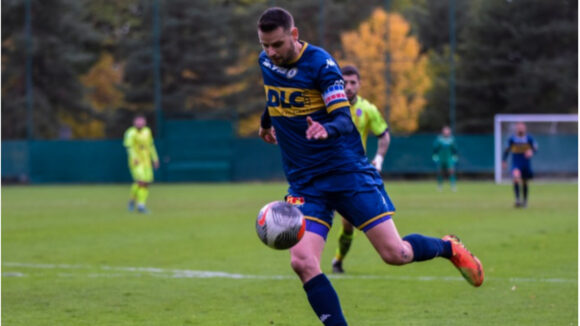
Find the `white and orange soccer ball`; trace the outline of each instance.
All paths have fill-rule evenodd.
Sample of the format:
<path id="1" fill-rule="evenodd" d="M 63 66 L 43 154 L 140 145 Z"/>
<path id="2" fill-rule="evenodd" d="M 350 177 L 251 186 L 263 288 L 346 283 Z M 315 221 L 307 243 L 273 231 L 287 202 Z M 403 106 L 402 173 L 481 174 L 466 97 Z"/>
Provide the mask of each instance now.
<path id="1" fill-rule="evenodd" d="M 257 217 L 255 226 L 258 236 L 263 243 L 272 248 L 281 250 L 290 248 L 297 244 L 303 236 L 305 231 L 306 222 L 302 213 L 297 207 L 283 201 L 275 201 L 267 204 L 261 209 Z"/>

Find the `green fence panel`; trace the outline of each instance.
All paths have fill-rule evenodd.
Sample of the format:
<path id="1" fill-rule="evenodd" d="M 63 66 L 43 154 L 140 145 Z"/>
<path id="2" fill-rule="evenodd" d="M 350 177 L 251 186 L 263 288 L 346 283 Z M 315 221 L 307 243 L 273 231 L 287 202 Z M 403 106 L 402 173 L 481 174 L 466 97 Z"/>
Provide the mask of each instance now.
<path id="1" fill-rule="evenodd" d="M 277 146 L 264 143 L 260 138 L 236 138 L 231 122 L 213 121 L 169 120 L 164 126 L 164 137 L 155 140 L 161 159 L 161 168 L 155 172 L 155 180 L 175 182 L 186 181 L 222 181 L 275 180 L 284 179 L 280 151 Z M 81 141 L 2 141 L 2 181 L 43 183 L 88 182 L 129 182 L 131 178 L 128 170 L 126 153 L 121 140 Z M 435 134 L 417 134 L 409 136 L 394 135 L 382 169 L 385 175 L 434 173 L 435 167 L 431 159 Z M 578 135 L 536 135 L 540 150 L 533 160 L 534 171 L 540 173 L 557 171 L 568 174 L 577 174 L 578 160 Z M 456 137 L 459 151 L 458 171 L 464 173 L 476 173 L 491 174 L 493 170 L 493 135 L 460 135 Z M 371 137 L 368 146 L 369 160 L 374 156 L 377 146 L 377 137 Z"/>
<path id="2" fill-rule="evenodd" d="M 34 183 L 59 182 L 126 182 L 131 180 L 127 165 L 127 156 L 121 140 L 105 140 L 101 141 L 33 141 L 29 143 L 30 149 L 30 181 Z"/>
<path id="3" fill-rule="evenodd" d="M 165 133 L 162 146 L 162 156 L 164 180 L 173 182 L 180 181 L 231 181 L 232 174 L 234 130 L 232 124 L 227 121 L 172 120 L 167 120 L 164 126 Z"/>
<path id="4" fill-rule="evenodd" d="M 281 154 L 278 146 L 266 143 L 258 138 L 247 138 L 245 139 L 236 139 L 234 143 L 233 172 L 233 180 L 237 181 L 250 180 L 279 180 L 284 178 Z"/>
<path id="5" fill-rule="evenodd" d="M 28 181 L 29 175 L 29 142 L 25 141 L 2 141 L 1 148 L 1 171 L 2 179 L 5 179 L 17 182 L 24 182 Z"/>

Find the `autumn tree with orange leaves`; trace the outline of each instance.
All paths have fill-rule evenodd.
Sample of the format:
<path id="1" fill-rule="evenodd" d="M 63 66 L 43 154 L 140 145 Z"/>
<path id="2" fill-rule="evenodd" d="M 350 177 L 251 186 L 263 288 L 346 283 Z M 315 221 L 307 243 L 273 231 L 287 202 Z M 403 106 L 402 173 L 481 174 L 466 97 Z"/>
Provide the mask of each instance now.
<path id="1" fill-rule="evenodd" d="M 418 127 L 418 118 L 426 104 L 424 94 L 431 84 L 427 71 L 427 57 L 420 53 L 420 44 L 414 36 L 409 35 L 410 25 L 402 16 L 396 13 L 388 13 L 380 8 L 374 10 L 371 16 L 359 26 L 357 30 L 343 33 L 341 37 L 343 51 L 338 56 L 340 65 L 351 64 L 357 66 L 361 74 L 361 89 L 360 94 L 381 109 L 390 108 L 389 112 L 385 112 L 391 129 L 395 131 L 407 133 L 416 131 Z M 387 86 L 387 69 L 389 69 L 390 82 Z M 390 56 L 390 64 L 387 68 L 387 52 Z"/>

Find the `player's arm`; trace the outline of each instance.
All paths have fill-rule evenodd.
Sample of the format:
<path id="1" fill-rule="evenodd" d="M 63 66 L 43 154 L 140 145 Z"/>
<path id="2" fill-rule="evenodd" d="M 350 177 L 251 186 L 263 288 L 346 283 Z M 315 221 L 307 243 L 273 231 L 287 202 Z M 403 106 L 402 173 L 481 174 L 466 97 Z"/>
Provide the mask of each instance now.
<path id="1" fill-rule="evenodd" d="M 150 141 L 150 153 L 151 159 L 154 165 L 155 169 L 159 168 L 159 159 L 154 142 L 153 136 L 151 134 Z"/>
<path id="2" fill-rule="evenodd" d="M 321 124 L 307 117 L 308 128 L 306 132 L 307 139 L 322 140 L 329 138 L 333 138 L 350 133 L 354 130 L 354 125 L 350 112 L 350 104 L 344 91 L 344 82 L 338 65 L 333 58 L 326 56 L 327 57 L 317 58 L 321 63 L 318 73 L 317 88 L 321 91 L 322 97 L 326 107 L 326 110 L 330 117 L 330 121 Z"/>
<path id="3" fill-rule="evenodd" d="M 313 120 L 308 115 L 307 119 L 308 127 L 306 134 L 307 139 L 312 140 L 322 140 L 330 138 L 334 138 L 353 132 L 354 126 L 350 113 L 350 109 L 346 107 L 334 110 L 330 113 L 331 121 L 321 124 Z"/>
<path id="4" fill-rule="evenodd" d="M 390 143 L 390 138 L 389 129 L 388 125 L 378 110 L 374 105 L 371 110 L 370 109 L 368 113 L 369 121 L 369 127 L 372 132 L 378 137 L 378 146 L 377 151 L 372 162 L 373 165 L 379 172 L 382 171 L 382 165 Z"/>
<path id="5" fill-rule="evenodd" d="M 458 160 L 458 150 L 457 145 L 455 139 L 454 139 L 451 146 L 452 160 L 455 162 L 459 161 Z"/>
<path id="6" fill-rule="evenodd" d="M 433 147 L 432 160 L 436 163 L 440 162 L 439 161 L 439 152 L 441 147 L 440 144 L 440 143 L 438 138 L 434 140 Z"/>
<path id="7" fill-rule="evenodd" d="M 504 151 L 502 157 L 502 165 L 503 169 L 506 169 L 507 167 L 507 160 L 511 151 L 512 140 L 511 137 L 508 141 L 507 146 Z"/>
<path id="8" fill-rule="evenodd" d="M 525 154 L 526 158 L 530 158 L 536 153 L 538 149 L 538 145 L 534 138 L 530 136 L 528 136 L 528 143 L 530 147 L 531 148 L 527 150 Z"/>
<path id="9" fill-rule="evenodd" d="M 264 111 L 261 117 L 259 132 L 259 136 L 266 142 L 272 144 L 277 144 L 276 136 L 275 134 L 275 130 L 272 126 L 271 121 L 271 116 L 270 118 L 268 107 L 266 106 Z"/>
<path id="10" fill-rule="evenodd" d="M 124 142 L 123 142 L 125 149 L 126 147 L 128 157 L 131 162 L 135 165 L 139 163 L 137 159 L 138 155 L 137 156 L 137 151 L 134 145 L 134 138 L 135 132 L 131 129 L 130 129 L 125 132 L 124 137 Z"/>

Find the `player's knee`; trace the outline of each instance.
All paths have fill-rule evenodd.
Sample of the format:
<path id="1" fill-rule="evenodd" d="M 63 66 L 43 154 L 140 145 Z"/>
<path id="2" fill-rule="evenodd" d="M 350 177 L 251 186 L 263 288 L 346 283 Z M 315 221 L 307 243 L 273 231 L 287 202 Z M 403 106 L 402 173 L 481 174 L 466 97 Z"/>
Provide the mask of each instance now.
<path id="1" fill-rule="evenodd" d="M 320 268 L 317 259 L 313 256 L 292 255 L 291 260 L 291 266 L 294 271 L 299 275 L 304 275 L 314 273 Z"/>
<path id="2" fill-rule="evenodd" d="M 402 265 L 408 263 L 411 255 L 408 251 L 403 245 L 398 245 L 400 246 L 396 246 L 385 248 L 379 252 L 380 256 L 384 262 L 390 265 Z"/>

